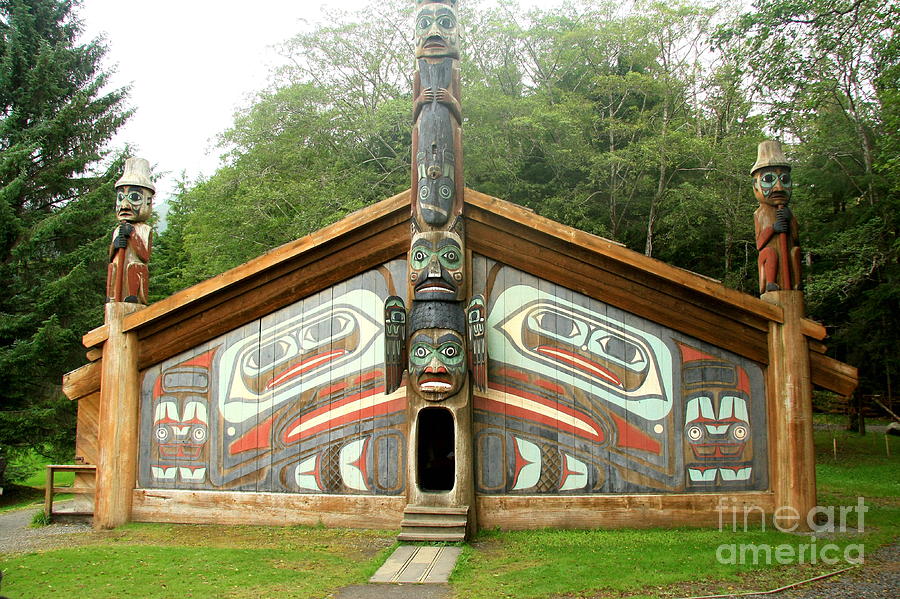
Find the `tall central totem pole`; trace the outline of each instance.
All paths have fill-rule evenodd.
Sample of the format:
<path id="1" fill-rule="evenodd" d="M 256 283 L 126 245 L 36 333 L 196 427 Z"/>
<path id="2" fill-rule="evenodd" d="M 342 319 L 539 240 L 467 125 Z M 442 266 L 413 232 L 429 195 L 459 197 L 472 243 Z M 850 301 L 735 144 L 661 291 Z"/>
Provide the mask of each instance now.
<path id="1" fill-rule="evenodd" d="M 407 299 L 391 296 L 385 304 L 386 346 L 386 385 L 388 393 L 400 387 L 406 370 L 410 434 L 408 461 L 409 501 L 410 505 L 459 507 L 473 505 L 471 386 L 486 387 L 486 357 L 484 338 L 484 300 L 479 296 L 467 301 L 470 294 L 462 210 L 464 195 L 461 128 L 458 33 L 456 0 L 418 0 L 416 20 L 416 66 L 413 96 L 411 245 L 408 256 L 408 278 Z"/>

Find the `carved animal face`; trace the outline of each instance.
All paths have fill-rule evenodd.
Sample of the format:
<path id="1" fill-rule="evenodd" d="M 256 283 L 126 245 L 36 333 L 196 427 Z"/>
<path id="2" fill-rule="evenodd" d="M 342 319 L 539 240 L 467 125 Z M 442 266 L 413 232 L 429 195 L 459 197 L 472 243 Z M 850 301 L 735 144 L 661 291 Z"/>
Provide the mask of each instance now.
<path id="1" fill-rule="evenodd" d="M 461 387 L 466 373 L 465 347 L 463 338 L 459 333 L 446 329 L 424 329 L 415 333 L 410 341 L 409 364 L 411 378 L 416 389 L 423 398 L 429 401 L 441 401 L 457 393 Z"/>
<path id="2" fill-rule="evenodd" d="M 446 4 L 430 3 L 421 6 L 416 18 L 416 35 L 417 41 L 416 58 L 458 57 L 458 24 L 455 10 Z"/>
<path id="3" fill-rule="evenodd" d="M 126 185 L 116 188 L 116 213 L 119 221 L 136 222 L 144 222 L 148 220 L 152 211 L 152 206 L 153 192 L 145 187 L 130 185 Z"/>
<path id="4" fill-rule="evenodd" d="M 409 257 L 410 271 L 410 280 L 414 286 L 414 300 L 458 301 L 462 299 L 464 262 L 463 258 L 462 239 L 458 234 L 450 232 L 427 232 L 414 235 Z"/>
<path id="5" fill-rule="evenodd" d="M 787 205 L 791 199 L 792 190 L 791 167 L 774 166 L 776 167 L 765 167 L 758 170 L 753 174 L 753 187 L 756 198 L 761 203 L 774 206 Z"/>
<path id="6" fill-rule="evenodd" d="M 417 152 L 418 184 L 417 199 L 421 216 L 428 225 L 436 227 L 444 225 L 447 221 L 455 199 L 456 192 L 454 178 L 454 156 L 452 151 L 435 149 L 431 152 Z"/>

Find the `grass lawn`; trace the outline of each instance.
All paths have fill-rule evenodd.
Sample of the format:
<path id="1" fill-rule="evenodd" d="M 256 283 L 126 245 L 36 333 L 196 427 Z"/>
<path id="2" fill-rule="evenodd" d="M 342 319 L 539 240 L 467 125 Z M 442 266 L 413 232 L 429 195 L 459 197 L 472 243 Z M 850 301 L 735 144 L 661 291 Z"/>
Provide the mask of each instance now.
<path id="1" fill-rule="evenodd" d="M 239 527 L 145 524 L 132 524 L 112 531 L 73 536 L 69 547 L 37 553 L 0 556 L 5 577 L 2 592 L 14 597 L 174 597 L 211 598 L 322 597 L 342 586 L 365 582 L 393 548 L 395 531 L 367 531 L 298 527 Z M 745 532 L 709 529 L 483 531 L 465 550 L 450 583 L 458 598 L 543 597 L 612 597 L 633 599 L 766 590 L 842 568 L 846 564 L 809 563 L 811 537 L 755 527 Z M 884 435 L 871 433 L 863 437 L 839 431 L 817 431 L 816 440 L 819 501 L 823 506 L 855 506 L 862 495 L 868 508 L 862 533 L 821 535 L 815 540 L 820 554 L 822 546 L 833 542 L 840 559 L 849 545 L 851 558 L 858 558 L 860 544 L 867 555 L 900 535 L 900 439 L 891 439 L 891 458 L 885 455 Z M 806 544 L 804 564 L 776 565 L 719 562 L 717 547 L 750 544 L 795 547 L 795 557 Z M 854 512 L 847 523 L 857 526 Z M 832 452 L 837 439 L 837 460 Z"/>

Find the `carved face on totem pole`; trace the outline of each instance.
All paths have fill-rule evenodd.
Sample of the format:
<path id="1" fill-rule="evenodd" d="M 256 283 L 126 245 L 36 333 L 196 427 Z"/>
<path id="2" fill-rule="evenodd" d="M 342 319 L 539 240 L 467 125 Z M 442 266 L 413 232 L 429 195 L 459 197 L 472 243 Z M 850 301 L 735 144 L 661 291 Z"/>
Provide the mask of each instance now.
<path id="1" fill-rule="evenodd" d="M 413 285 L 415 300 L 460 301 L 464 292 L 463 279 L 464 262 L 461 236 L 454 232 L 446 231 L 437 231 L 414 234 L 409 257 L 410 281 Z"/>
<path id="2" fill-rule="evenodd" d="M 467 373 L 467 363 L 464 337 L 465 325 L 465 317 L 462 307 L 456 302 L 427 301 L 415 303 L 410 320 L 412 333 L 409 342 L 408 366 L 410 383 L 419 395 L 427 401 L 442 401 L 458 393 L 464 383 Z"/>
<path id="3" fill-rule="evenodd" d="M 416 58 L 430 58 L 459 57 L 458 44 L 458 25 L 456 13 L 452 5 L 455 4 L 455 0 L 446 0 L 446 3 L 436 2 L 424 2 L 420 0 L 418 12 L 416 18 Z"/>
<path id="4" fill-rule="evenodd" d="M 777 207 L 788 205 L 791 198 L 792 189 L 791 168 L 787 166 L 771 166 L 760 168 L 753 173 L 753 187 L 755 196 L 760 203 Z"/>
<path id="5" fill-rule="evenodd" d="M 455 394 L 460 390 L 466 374 L 466 358 L 463 338 L 460 333 L 446 329 L 425 329 L 414 334 L 410 343 L 409 366 L 413 383 L 420 395 L 428 401 L 440 401 Z"/>
<path id="6" fill-rule="evenodd" d="M 154 195 L 150 189 L 137 185 L 124 185 L 116 188 L 116 213 L 118 221 L 125 221 L 133 223 L 138 222 L 146 222 L 149 218 L 152 211 L 152 202 Z"/>
<path id="7" fill-rule="evenodd" d="M 430 226 L 443 226 L 447 221 L 456 197 L 454 174 L 455 164 L 453 151 L 445 148 L 441 149 L 435 144 L 426 151 L 418 151 L 416 158 L 418 173 L 418 188 L 417 195 L 420 213 L 423 220 Z"/>

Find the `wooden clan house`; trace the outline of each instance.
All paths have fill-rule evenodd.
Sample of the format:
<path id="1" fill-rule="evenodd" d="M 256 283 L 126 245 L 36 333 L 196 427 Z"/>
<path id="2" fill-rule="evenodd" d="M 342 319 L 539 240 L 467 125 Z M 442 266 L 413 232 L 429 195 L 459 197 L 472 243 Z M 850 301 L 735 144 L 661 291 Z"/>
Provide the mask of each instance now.
<path id="1" fill-rule="evenodd" d="M 811 404 L 812 385 L 849 395 L 856 386 L 856 369 L 825 356 L 824 327 L 804 317 L 802 292 L 772 283 L 760 298 L 729 290 L 716 281 L 658 261 L 463 186 L 454 2 L 418 2 L 412 188 L 148 307 L 126 291 L 106 304 L 107 323 L 83 336 L 90 363 L 65 377 L 64 392 L 78 403 L 77 460 L 96 465 L 94 526 L 113 527 L 128 521 L 315 525 L 396 528 L 404 539 L 461 539 L 477 527 L 526 528 L 715 525 L 724 506 L 804 516 L 816 503 Z M 113 235 L 111 265 L 134 237 L 127 228 Z"/>

